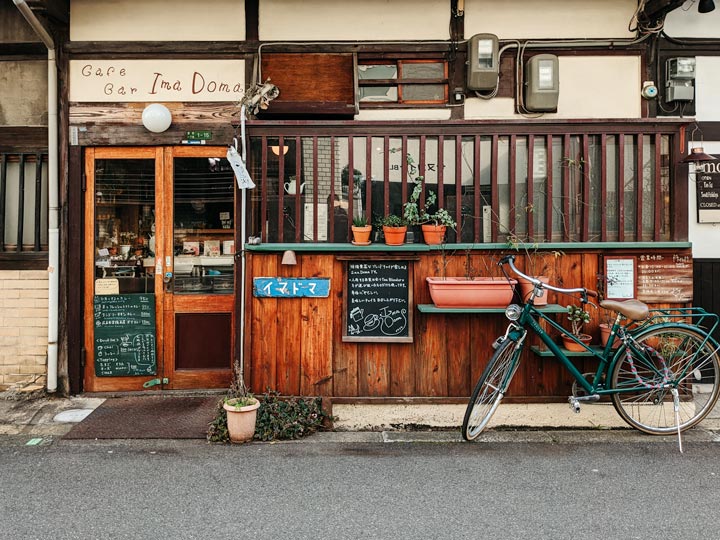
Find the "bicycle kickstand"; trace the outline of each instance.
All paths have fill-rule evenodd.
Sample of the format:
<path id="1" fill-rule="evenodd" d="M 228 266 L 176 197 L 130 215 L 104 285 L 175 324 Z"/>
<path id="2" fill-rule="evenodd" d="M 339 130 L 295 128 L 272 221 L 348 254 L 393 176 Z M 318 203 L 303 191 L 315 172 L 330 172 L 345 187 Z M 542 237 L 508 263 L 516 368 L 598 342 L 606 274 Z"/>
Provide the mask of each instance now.
<path id="1" fill-rule="evenodd" d="M 673 398 L 673 406 L 674 410 L 677 429 L 678 440 L 679 448 L 680 453 L 683 453 L 682 438 L 681 439 L 680 419 L 679 414 L 680 406 L 679 393 L 676 387 L 672 387 L 671 391 Z"/>

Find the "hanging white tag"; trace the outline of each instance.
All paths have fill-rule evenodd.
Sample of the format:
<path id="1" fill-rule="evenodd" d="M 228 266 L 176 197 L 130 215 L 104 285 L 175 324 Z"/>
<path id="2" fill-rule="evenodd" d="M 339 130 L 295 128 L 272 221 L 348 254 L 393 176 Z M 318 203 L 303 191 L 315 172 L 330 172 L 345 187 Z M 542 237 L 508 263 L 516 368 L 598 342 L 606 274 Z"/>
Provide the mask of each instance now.
<path id="1" fill-rule="evenodd" d="M 250 176 L 240 155 L 234 147 L 230 146 L 227 152 L 227 158 L 236 176 L 238 187 L 240 189 L 251 189 L 256 187 Z"/>

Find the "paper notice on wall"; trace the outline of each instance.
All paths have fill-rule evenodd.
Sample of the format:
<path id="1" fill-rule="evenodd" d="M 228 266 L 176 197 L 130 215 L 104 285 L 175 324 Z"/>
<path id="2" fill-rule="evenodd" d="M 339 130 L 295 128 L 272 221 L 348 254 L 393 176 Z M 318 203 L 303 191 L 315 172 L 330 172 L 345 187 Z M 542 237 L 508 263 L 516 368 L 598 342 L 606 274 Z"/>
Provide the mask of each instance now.
<path id="1" fill-rule="evenodd" d="M 119 283 L 118 279 L 114 278 L 101 278 L 95 280 L 95 295 L 115 295 L 119 294 Z"/>
<path id="2" fill-rule="evenodd" d="M 227 153 L 227 158 L 235 174 L 239 189 L 251 189 L 255 188 L 255 185 L 251 178 L 239 153 L 233 146 L 229 146 Z"/>

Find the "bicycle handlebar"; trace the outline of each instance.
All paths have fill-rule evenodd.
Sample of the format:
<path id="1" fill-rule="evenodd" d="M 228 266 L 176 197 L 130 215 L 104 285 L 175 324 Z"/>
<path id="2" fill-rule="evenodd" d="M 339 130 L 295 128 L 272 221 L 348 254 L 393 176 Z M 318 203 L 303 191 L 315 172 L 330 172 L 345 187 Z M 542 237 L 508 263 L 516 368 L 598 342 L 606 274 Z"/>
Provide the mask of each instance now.
<path id="1" fill-rule="evenodd" d="M 515 274 L 529 281 L 537 288 L 546 289 L 565 294 L 581 293 L 583 303 L 588 303 L 587 296 L 598 298 L 598 292 L 583 287 L 577 288 L 562 288 L 544 283 L 538 279 L 525 274 L 514 266 L 515 255 L 505 255 L 498 263 L 498 265 L 503 265 L 508 264 Z"/>

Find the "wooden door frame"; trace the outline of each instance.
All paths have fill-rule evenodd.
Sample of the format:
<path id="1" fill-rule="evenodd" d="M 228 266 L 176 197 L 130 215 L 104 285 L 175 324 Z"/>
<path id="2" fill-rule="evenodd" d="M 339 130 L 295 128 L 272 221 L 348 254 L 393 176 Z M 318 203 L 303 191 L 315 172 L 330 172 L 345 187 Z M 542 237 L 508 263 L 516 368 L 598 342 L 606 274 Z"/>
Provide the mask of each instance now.
<path id="1" fill-rule="evenodd" d="M 164 172 L 163 147 L 123 147 L 119 148 L 97 147 L 85 148 L 85 169 L 86 185 L 84 205 L 84 239 L 83 243 L 84 263 L 84 290 L 83 299 L 85 316 L 84 321 L 84 333 L 85 365 L 83 371 L 83 389 L 89 392 L 142 390 L 145 382 L 153 377 L 149 376 L 96 377 L 94 373 L 94 309 L 93 305 L 95 272 L 95 255 L 94 251 L 95 231 L 95 174 L 94 167 L 97 159 L 153 159 L 155 163 L 155 201 L 156 212 L 162 207 L 162 182 L 158 182 L 157 178 L 163 178 Z M 162 291 L 162 274 L 155 274 L 154 281 L 156 314 L 161 313 Z M 157 368 L 157 377 L 162 377 L 164 362 L 159 346 L 156 350 Z M 156 317 L 156 337 L 163 335 L 163 322 L 161 317 Z M 156 214 L 156 219 L 162 219 Z"/>
<path id="2" fill-rule="evenodd" d="M 175 371 L 174 332 L 176 310 L 182 313 L 201 313 L 228 312 L 232 315 L 231 336 L 231 350 L 234 358 L 236 354 L 236 319 L 235 299 L 237 294 L 207 298 L 175 296 L 171 293 L 165 294 L 163 277 L 166 271 L 173 271 L 172 264 L 167 268 L 166 257 L 172 257 L 173 251 L 172 221 L 173 217 L 173 157 L 223 157 L 225 147 L 192 147 L 158 146 L 154 147 L 87 147 L 84 152 L 86 185 L 84 197 L 83 250 L 83 303 L 85 316 L 83 326 L 83 340 L 85 352 L 85 364 L 82 370 L 84 391 L 94 392 L 143 390 L 143 384 L 153 377 L 147 376 L 96 377 L 94 371 L 94 309 L 93 305 L 95 274 L 95 163 L 97 159 L 155 159 L 155 206 L 157 230 L 163 233 L 156 245 L 155 261 L 161 263 L 163 271 L 154 273 L 154 288 L 156 320 L 156 339 L 157 379 L 170 378 L 169 384 L 153 386 L 150 390 L 225 387 L 229 385 L 232 374 L 232 364 L 226 369 L 205 370 L 203 377 L 204 384 L 197 386 L 198 370 Z"/>
<path id="3" fill-rule="evenodd" d="M 182 389 L 197 388 L 196 382 L 198 370 L 175 370 L 175 314 L 180 313 L 231 313 L 231 348 L 233 359 L 236 355 L 236 326 L 237 316 L 235 308 L 235 301 L 237 290 L 233 295 L 208 297 L 187 295 L 163 294 L 162 311 L 157 312 L 163 320 L 164 333 L 161 346 L 163 350 L 162 355 L 164 359 L 164 373 L 170 380 L 166 388 L 171 389 Z M 174 185 L 174 157 L 223 157 L 226 152 L 226 147 L 168 146 L 163 148 L 164 156 L 163 206 L 162 211 L 164 222 L 170 228 L 166 228 L 165 232 L 172 230 L 174 200 L 173 195 Z M 203 376 L 206 383 L 205 388 L 229 387 L 232 375 L 232 363 L 227 370 L 222 369 L 206 370 Z M 162 241 L 163 245 L 162 251 L 165 255 L 172 256 L 174 245 L 173 233 L 163 235 Z M 175 270 L 172 268 L 167 268 L 163 259 L 163 272 Z"/>

